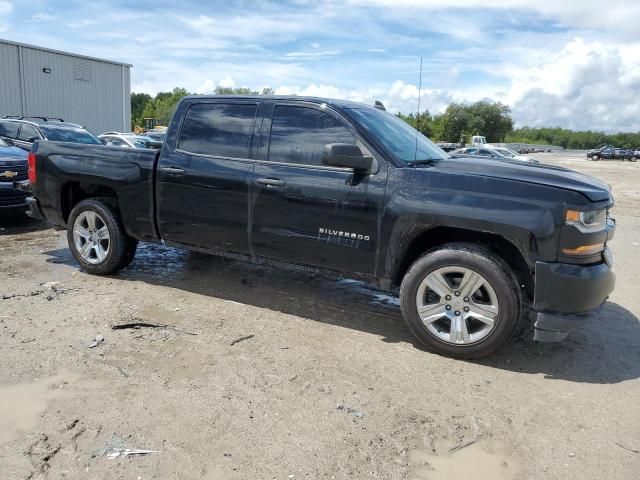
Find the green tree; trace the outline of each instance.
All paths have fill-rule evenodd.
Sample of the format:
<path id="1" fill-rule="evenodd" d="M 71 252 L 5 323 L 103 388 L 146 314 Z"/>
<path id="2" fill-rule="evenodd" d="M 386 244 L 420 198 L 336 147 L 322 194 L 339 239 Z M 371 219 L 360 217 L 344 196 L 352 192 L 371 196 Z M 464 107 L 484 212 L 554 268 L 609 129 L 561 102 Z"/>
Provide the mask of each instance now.
<path id="1" fill-rule="evenodd" d="M 144 93 L 131 93 L 131 114 L 132 122 L 133 126 L 142 126 L 143 112 L 147 104 L 152 101 L 152 97 L 148 94 Z"/>

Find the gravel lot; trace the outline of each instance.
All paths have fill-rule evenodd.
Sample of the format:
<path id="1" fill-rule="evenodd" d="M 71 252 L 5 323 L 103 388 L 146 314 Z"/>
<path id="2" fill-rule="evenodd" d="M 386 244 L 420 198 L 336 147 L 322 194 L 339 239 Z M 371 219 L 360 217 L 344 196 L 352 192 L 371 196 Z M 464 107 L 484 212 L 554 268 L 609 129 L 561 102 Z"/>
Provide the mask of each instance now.
<path id="1" fill-rule="evenodd" d="M 115 277 L 96 277 L 80 272 L 67 250 L 65 234 L 31 221 L 1 227 L 0 237 L 0 477 L 8 479 L 279 479 L 300 478 L 467 479 L 637 479 L 640 471 L 640 217 L 640 163 L 613 161 L 587 162 L 582 154 L 537 154 L 539 159 L 589 173 L 614 185 L 618 230 L 612 246 L 618 283 L 600 318 L 559 344 L 535 344 L 529 338 L 519 339 L 490 359 L 474 362 L 455 361 L 419 349 L 401 320 L 397 299 L 357 282 L 245 264 L 209 256 L 143 244 L 132 266 Z M 153 453 L 108 458 L 122 448 L 149 449 Z M 166 325 L 113 330 L 112 326 L 134 322 Z M 98 334 L 105 340 L 95 348 L 86 348 Z"/>

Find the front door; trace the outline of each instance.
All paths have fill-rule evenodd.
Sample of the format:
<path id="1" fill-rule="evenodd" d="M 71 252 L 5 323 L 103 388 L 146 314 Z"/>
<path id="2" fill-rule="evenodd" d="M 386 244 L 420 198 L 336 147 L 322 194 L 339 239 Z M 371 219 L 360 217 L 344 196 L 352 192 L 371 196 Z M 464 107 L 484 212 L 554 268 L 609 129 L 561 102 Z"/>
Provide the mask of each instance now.
<path id="1" fill-rule="evenodd" d="M 376 253 L 379 242 L 379 219 L 383 204 L 387 170 L 386 164 L 377 162 L 370 173 L 356 173 L 351 169 L 322 166 L 321 155 L 327 143 L 356 143 L 365 149 L 352 127 L 337 113 L 313 104 L 297 104 L 280 103 L 269 105 L 262 131 L 263 143 L 254 170 L 252 185 L 252 249 L 255 254 L 301 264 L 370 274 L 374 272 Z"/>
<path id="2" fill-rule="evenodd" d="M 258 113 L 258 101 L 199 101 L 195 99 L 180 107 L 187 110 L 176 114 L 185 116 L 176 138 L 168 138 L 161 152 L 157 176 L 157 214 L 159 230 L 163 240 L 212 249 L 244 253 L 249 251 L 248 231 L 249 189 L 254 162 L 251 158 L 250 150 L 254 127 Z"/>

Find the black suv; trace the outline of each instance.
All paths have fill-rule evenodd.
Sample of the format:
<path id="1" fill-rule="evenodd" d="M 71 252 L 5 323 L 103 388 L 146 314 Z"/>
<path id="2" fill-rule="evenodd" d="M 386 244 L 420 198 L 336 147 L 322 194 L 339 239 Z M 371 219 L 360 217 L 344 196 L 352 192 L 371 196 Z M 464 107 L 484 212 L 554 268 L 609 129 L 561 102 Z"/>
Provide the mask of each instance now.
<path id="1" fill-rule="evenodd" d="M 39 140 L 46 140 L 99 145 L 103 144 L 97 137 L 79 125 L 73 123 L 65 122 L 61 118 L 39 117 L 5 117 L 0 120 L 0 137 L 9 143 L 26 150 L 31 150 L 34 141 Z"/>

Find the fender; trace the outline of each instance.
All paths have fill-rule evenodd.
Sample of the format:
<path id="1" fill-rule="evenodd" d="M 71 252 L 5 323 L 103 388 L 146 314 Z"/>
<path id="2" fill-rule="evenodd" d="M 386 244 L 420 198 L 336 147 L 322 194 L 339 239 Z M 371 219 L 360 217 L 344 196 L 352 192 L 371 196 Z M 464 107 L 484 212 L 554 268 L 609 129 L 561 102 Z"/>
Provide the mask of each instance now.
<path id="1" fill-rule="evenodd" d="M 447 174 L 434 171 L 416 173 L 416 170 L 398 169 L 391 174 L 397 177 L 387 185 L 399 185 L 387 193 L 388 197 L 381 224 L 383 229 L 381 236 L 384 244 L 380 247 L 385 254 L 379 259 L 377 275 L 384 283 L 391 282 L 404 266 L 408 252 L 416 238 L 425 235 L 427 240 L 430 230 L 449 228 L 475 233 L 497 236 L 508 242 L 517 249 L 530 271 L 534 271 L 536 260 L 555 261 L 557 257 L 560 227 L 565 203 L 568 198 L 583 204 L 584 200 L 580 195 L 561 189 L 498 178 Z"/>

